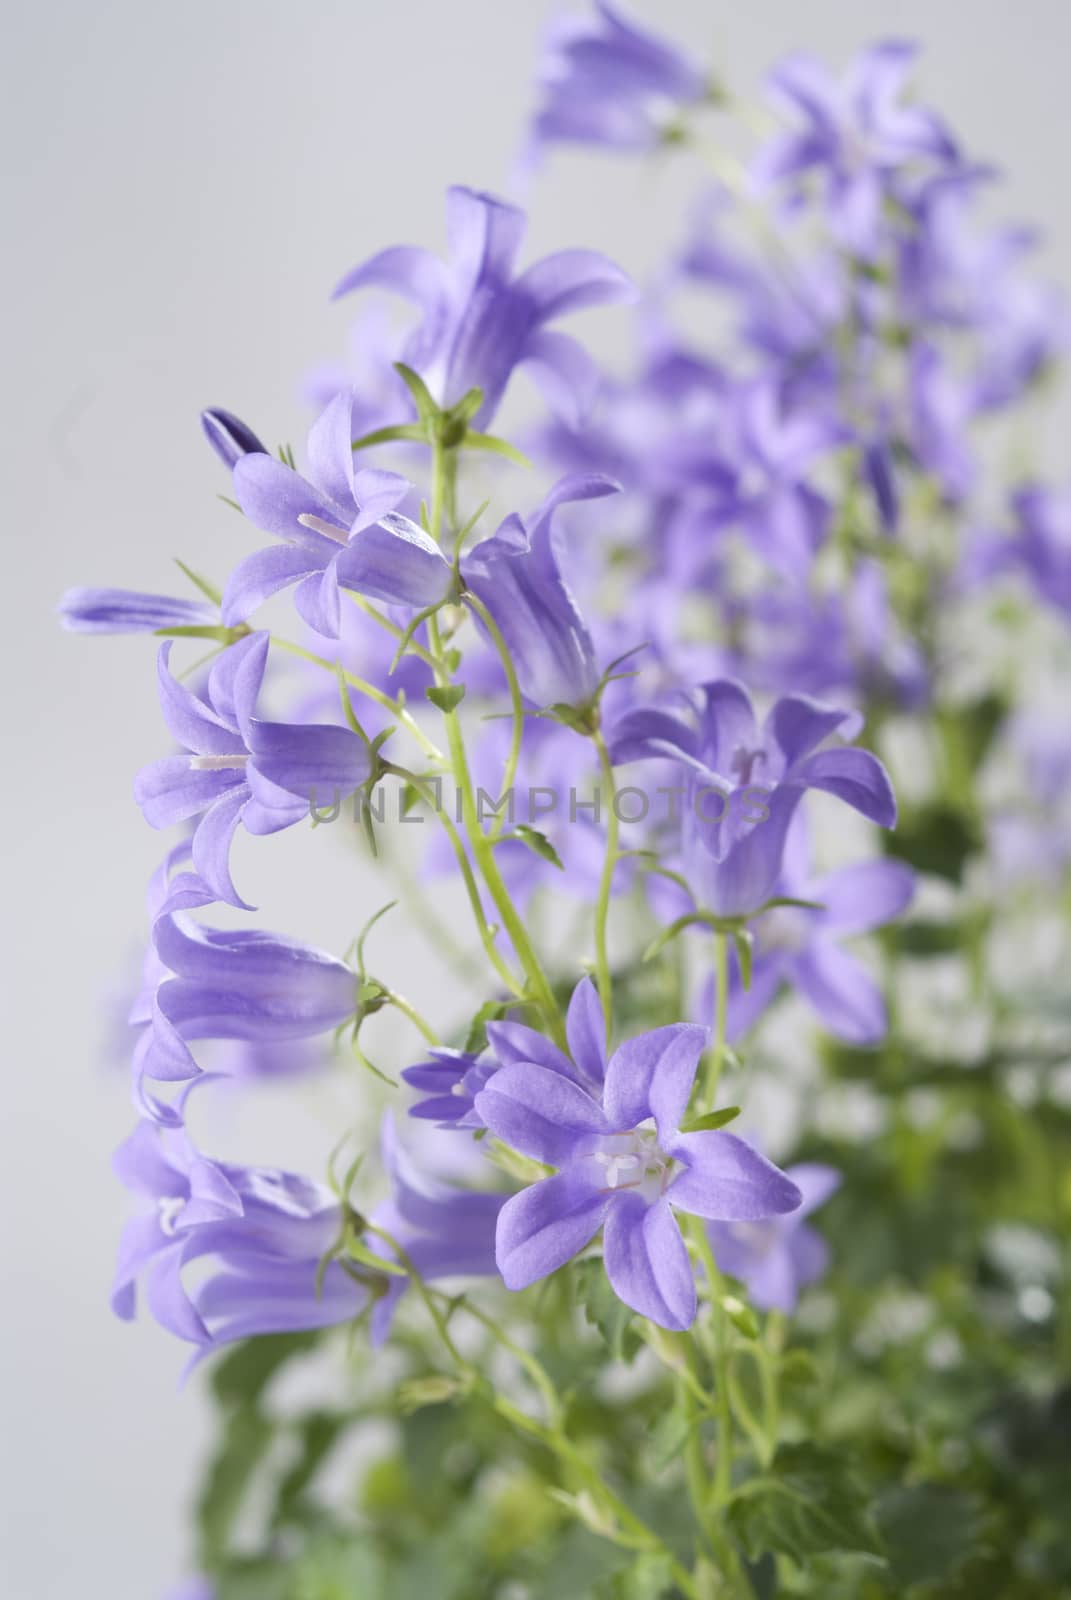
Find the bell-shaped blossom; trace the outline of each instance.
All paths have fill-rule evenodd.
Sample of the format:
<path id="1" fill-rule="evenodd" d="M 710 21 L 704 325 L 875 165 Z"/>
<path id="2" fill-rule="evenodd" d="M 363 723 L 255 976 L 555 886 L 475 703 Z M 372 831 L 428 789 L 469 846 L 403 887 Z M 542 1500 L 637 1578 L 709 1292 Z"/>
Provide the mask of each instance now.
<path id="1" fill-rule="evenodd" d="M 403 1070 L 400 1077 L 412 1088 L 424 1096 L 410 1107 L 409 1115 L 418 1119 L 434 1121 L 438 1127 L 468 1130 L 482 1127 L 483 1123 L 474 1110 L 475 1096 L 487 1083 L 497 1064 L 481 1060 L 473 1054 L 454 1049 L 434 1048 L 427 1059 Z"/>
<path id="2" fill-rule="evenodd" d="M 784 867 L 776 888 L 779 897 L 810 901 L 822 909 L 784 905 L 765 912 L 753 922 L 754 948 L 749 986 L 745 989 L 735 959 L 732 965 L 728 1007 L 728 1036 L 731 1043 L 752 1027 L 786 984 L 801 994 L 824 1027 L 835 1036 L 857 1046 L 874 1045 L 884 1036 L 888 1020 L 881 988 L 856 958 L 841 948 L 841 940 L 872 931 L 902 914 L 915 890 L 915 874 L 902 862 L 880 859 L 846 866 L 818 879 L 808 870 L 806 838 L 798 812 L 787 843 Z"/>
<path id="3" fill-rule="evenodd" d="M 308 470 L 305 476 L 268 454 L 247 454 L 236 463 L 233 476 L 236 498 L 247 517 L 258 527 L 285 541 L 249 556 L 232 572 L 223 597 L 223 620 L 229 625 L 245 620 L 267 597 L 296 584 L 295 605 L 308 624 L 326 637 L 337 638 L 340 630 L 340 589 L 348 589 L 378 600 L 423 606 L 445 597 L 450 581 L 450 566 L 437 546 L 418 525 L 394 510 L 410 491 L 407 480 L 392 472 L 355 469 L 352 445 L 353 394 L 347 391 L 336 395 L 312 427 L 307 442 Z"/>
<path id="4" fill-rule="evenodd" d="M 372 1334 L 383 1339 L 407 1279 L 362 1267 L 351 1272 L 336 1259 L 323 1262 L 337 1244 L 345 1217 L 332 1189 L 289 1172 L 217 1162 L 200 1154 L 182 1129 L 161 1130 L 143 1121 L 116 1154 L 115 1167 L 123 1183 L 150 1205 L 123 1230 L 112 1300 L 116 1313 L 127 1320 L 135 1314 L 137 1282 L 141 1280 L 150 1312 L 168 1330 L 199 1347 L 201 1357 L 231 1341 L 262 1334 L 324 1327 L 353 1319 L 374 1299 Z M 391 1196 L 372 1212 L 371 1221 L 386 1230 L 425 1279 L 494 1273 L 494 1232 L 502 1196 L 462 1189 L 422 1177 L 407 1158 L 388 1123 L 383 1130 L 382 1150 Z M 182 1274 L 189 1263 L 208 1259 L 209 1270 L 187 1284 Z M 368 1234 L 367 1248 L 389 1260 L 394 1253 L 379 1236 Z"/>
<path id="5" fill-rule="evenodd" d="M 201 1070 L 188 1044 L 193 1040 L 233 1040 L 272 1046 L 325 1034 L 353 1016 L 357 1006 L 357 980 L 352 970 L 329 953 L 263 929 L 210 929 L 179 912 L 158 915 L 152 928 L 151 992 L 145 992 L 133 1020 L 145 1023 L 133 1057 L 135 1092 L 140 1109 L 159 1122 L 179 1123 L 181 1110 L 149 1093 L 145 1079 L 184 1084 L 199 1077 Z"/>
<path id="6" fill-rule="evenodd" d="M 1014 553 L 1025 569 L 1041 600 L 1071 616 L 1071 490 L 1031 484 L 1015 493 L 1012 498 L 1012 507 L 1017 525 L 1017 534 L 1012 543 Z"/>
<path id="7" fill-rule="evenodd" d="M 781 870 L 788 827 L 805 792 L 814 788 L 830 793 L 882 827 L 894 826 L 896 801 L 884 766 L 872 753 L 851 746 L 827 744 L 832 735 L 858 733 L 861 720 L 852 713 L 803 696 L 787 695 L 775 702 L 760 728 L 747 692 L 734 680 L 724 679 L 703 686 L 695 720 L 658 708 L 638 708 L 624 714 L 608 733 L 611 754 L 616 764 L 659 757 L 680 763 L 681 863 L 697 905 L 720 916 L 749 916 L 771 897 Z"/>
<path id="8" fill-rule="evenodd" d="M 489 425 L 515 368 L 525 367 L 554 408 L 575 416 L 591 404 L 597 385 L 597 370 L 581 344 L 547 325 L 571 311 L 635 298 L 633 286 L 624 273 L 605 257 L 594 251 L 572 249 L 545 257 L 515 277 L 515 265 L 526 227 L 524 212 L 490 195 L 455 185 L 447 193 L 448 264 L 424 248 L 400 245 L 379 253 L 347 274 L 335 290 L 336 297 L 369 286 L 384 287 L 415 302 L 424 315 L 403 349 L 403 360 L 420 374 L 442 408 L 449 408 L 475 387 L 482 391 L 483 401 L 472 422 L 482 429 Z"/>
<path id="9" fill-rule="evenodd" d="M 233 468 L 244 455 L 251 453 L 265 453 L 265 447 L 251 428 L 231 412 L 222 408 L 207 408 L 201 412 L 201 429 L 211 447 L 228 468 Z"/>
<path id="10" fill-rule="evenodd" d="M 787 1168 L 785 1173 L 802 1195 L 801 1205 L 792 1213 L 755 1222 L 714 1222 L 708 1231 L 718 1269 L 743 1282 L 753 1305 L 763 1311 L 793 1312 L 803 1289 L 821 1278 L 829 1266 L 829 1249 L 825 1240 L 805 1219 L 824 1204 L 841 1184 L 840 1174 L 833 1168 L 817 1163 L 800 1163 Z"/>
<path id="11" fill-rule="evenodd" d="M 831 228 L 842 247 L 868 261 L 878 253 L 883 207 L 891 175 L 913 162 L 952 164 L 958 155 L 953 140 L 938 116 L 905 97 L 905 87 L 918 50 L 912 43 L 893 40 L 875 44 L 862 52 L 839 81 L 821 61 L 804 54 L 792 55 L 775 69 L 770 80 L 775 97 L 798 118 L 798 126 L 778 137 L 760 156 L 755 173 L 762 180 L 796 180 L 816 171 L 825 179 L 827 211 Z"/>
<path id="12" fill-rule="evenodd" d="M 564 503 L 601 497 L 617 492 L 618 486 L 600 474 L 566 476 L 554 487 L 527 524 L 514 513 L 503 522 L 494 535 L 478 544 L 463 560 L 461 569 L 465 586 L 486 605 L 504 638 L 523 694 L 536 707 L 558 704 L 581 705 L 592 699 L 600 680 L 593 641 L 560 568 L 560 546 L 554 523 L 555 510 Z"/>
<path id="13" fill-rule="evenodd" d="M 516 1024 L 498 1023 L 487 1031 L 501 1066 L 476 1098 L 476 1109 L 494 1136 L 522 1154 L 559 1170 L 508 1199 L 498 1219 L 496 1250 L 499 1270 L 508 1288 L 518 1290 L 550 1274 L 584 1249 L 602 1229 L 603 1259 L 611 1287 L 624 1304 L 668 1329 L 684 1329 L 693 1322 L 698 1304 L 692 1268 L 675 1213 L 679 1211 L 712 1220 L 753 1221 L 791 1211 L 800 1203 L 799 1189 L 741 1138 L 722 1130 L 680 1131 L 709 1031 L 686 1023 L 663 1027 L 625 1042 L 607 1060 L 601 1006 L 589 979 L 575 990 L 567 1018 L 571 1060 L 539 1035 Z"/>
<path id="14" fill-rule="evenodd" d="M 62 595 L 57 609 L 62 624 L 68 631 L 102 634 L 117 634 L 151 632 L 175 628 L 219 626 L 219 611 L 206 601 L 172 597 L 123 589 L 78 587 L 69 589 Z"/>
<path id="15" fill-rule="evenodd" d="M 348 726 L 274 723 L 256 718 L 255 708 L 266 664 L 270 636 L 263 632 L 248 635 L 218 655 L 209 672 L 204 698 L 174 679 L 169 667 L 170 641 L 161 647 L 157 668 L 164 720 L 184 753 L 153 762 L 135 779 L 135 798 L 148 822 L 159 829 L 198 816 L 192 854 L 194 869 L 219 899 L 243 907 L 231 880 L 228 863 L 230 844 L 239 822 L 252 834 L 269 834 L 299 821 L 318 797 L 320 803 L 350 794 L 370 777 L 370 756 L 366 745 Z"/>
<path id="16" fill-rule="evenodd" d="M 628 151 L 652 150 L 670 134 L 683 109 L 710 96 L 711 85 L 702 64 L 680 48 L 638 24 L 606 0 L 595 0 L 594 16 L 587 18 L 568 16 L 555 20 L 549 29 L 539 75 L 541 97 L 530 134 L 535 149 L 555 143 L 581 143 Z"/>

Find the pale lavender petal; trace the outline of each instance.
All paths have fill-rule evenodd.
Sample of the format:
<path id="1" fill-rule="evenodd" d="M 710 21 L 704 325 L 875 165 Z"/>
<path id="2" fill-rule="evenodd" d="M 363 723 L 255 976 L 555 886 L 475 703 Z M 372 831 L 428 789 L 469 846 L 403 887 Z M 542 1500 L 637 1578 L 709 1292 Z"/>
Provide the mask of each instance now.
<path id="1" fill-rule="evenodd" d="M 587 1246 L 602 1224 L 609 1202 L 607 1195 L 566 1173 L 540 1181 L 507 1200 L 499 1215 L 496 1236 L 496 1261 L 507 1288 L 518 1291 L 553 1272 Z"/>
<path id="2" fill-rule="evenodd" d="M 346 390 L 336 395 L 321 413 L 308 434 L 306 449 L 311 481 L 340 508 L 348 509 L 354 501 L 354 463 L 352 418 L 354 397 L 352 391 Z"/>
<path id="3" fill-rule="evenodd" d="M 193 837 L 193 864 L 198 875 L 221 900 L 240 909 L 253 910 L 239 895 L 232 881 L 229 868 L 229 853 L 233 837 L 249 798 L 249 787 L 244 783 L 219 799 L 203 816 Z"/>
<path id="4" fill-rule="evenodd" d="M 245 739 L 249 722 L 254 713 L 267 662 L 270 639 L 269 632 L 261 631 L 251 634 L 228 648 L 217 657 L 209 673 L 208 695 L 217 712 L 228 722 L 237 726 Z"/>
<path id="5" fill-rule="evenodd" d="M 858 715 L 805 696 L 790 695 L 780 698 L 771 709 L 766 721 L 765 732 L 777 745 L 783 754 L 786 768 L 812 751 L 827 737 L 840 729 L 846 737 L 855 737 L 861 726 L 861 719 Z"/>
<path id="6" fill-rule="evenodd" d="M 601 1085 L 605 1072 L 606 1050 L 606 1033 L 602 1004 L 596 989 L 590 978 L 584 978 L 575 987 L 568 1007 L 566 1019 L 566 1033 L 570 1051 L 574 1062 L 586 1079 L 597 1085 Z"/>
<path id="7" fill-rule="evenodd" d="M 759 747 L 758 731 L 750 698 L 741 684 L 732 679 L 723 679 L 704 685 L 700 753 L 709 769 L 726 777 L 732 774 L 734 758 L 738 750 L 750 751 Z"/>
<path id="8" fill-rule="evenodd" d="M 488 1024 L 486 1031 L 489 1045 L 501 1066 L 534 1063 L 579 1082 L 580 1077 L 571 1061 L 544 1035 L 525 1025 L 510 1021 L 496 1021 Z"/>
<path id="9" fill-rule="evenodd" d="M 915 875 L 906 864 L 889 860 L 877 860 L 843 868 L 827 876 L 814 887 L 814 898 L 824 905 L 822 924 L 825 929 L 843 936 L 867 932 L 897 918 L 912 899 L 916 885 Z"/>
<path id="10" fill-rule="evenodd" d="M 525 1156 L 558 1167 L 593 1147 L 598 1137 L 613 1130 L 598 1103 L 583 1088 L 561 1074 L 536 1065 L 528 1064 L 502 1067 L 475 1099 L 476 1110 L 493 1134 Z"/>
<path id="11" fill-rule="evenodd" d="M 798 1214 L 801 1218 L 809 1215 L 824 1204 L 841 1187 L 842 1175 L 837 1169 L 822 1163 L 803 1162 L 786 1169 L 786 1175 L 796 1184 L 802 1195 L 802 1202 Z"/>
<path id="12" fill-rule="evenodd" d="M 760 954 L 753 959 L 749 988 L 745 990 L 740 979 L 738 966 L 734 972 L 728 1001 L 726 1035 L 729 1042 L 733 1043 L 752 1028 L 773 1001 L 786 977 L 786 957 L 781 951 L 765 955 Z M 706 999 L 712 1001 L 712 985 L 706 985 Z"/>
<path id="13" fill-rule="evenodd" d="M 542 323 L 573 311 L 597 305 L 635 301 L 638 291 L 631 279 L 608 258 L 597 252 L 584 249 L 568 249 L 551 254 L 532 265 L 516 281 L 515 288 L 534 305 L 537 322 Z"/>
<path id="14" fill-rule="evenodd" d="M 624 1042 L 612 1055 L 607 1066 L 603 1102 L 608 1124 L 614 1131 L 627 1131 L 653 1115 L 662 1145 L 674 1136 L 688 1104 L 698 1063 L 709 1037 L 708 1029 L 694 1024 L 675 1024 L 661 1027 Z"/>
<path id="15" fill-rule="evenodd" d="M 303 516 L 316 516 L 345 530 L 339 507 L 295 471 L 271 456 L 256 454 L 243 457 L 235 467 L 233 478 L 236 497 L 245 515 L 259 528 L 311 549 L 332 549 L 334 540 L 303 525 L 299 519 Z"/>
<path id="16" fill-rule="evenodd" d="M 895 797 L 886 770 L 880 761 L 869 751 L 851 747 L 820 751 L 806 758 L 795 767 L 792 774 L 792 783 L 820 789 L 833 794 L 879 825 L 888 828 L 895 826 L 897 811 Z"/>
<path id="17" fill-rule="evenodd" d="M 336 556 L 321 573 L 312 573 L 298 584 L 294 596 L 295 607 L 302 618 L 313 630 L 326 638 L 336 639 L 341 631 L 341 609 L 338 578 L 338 560 Z"/>
<path id="18" fill-rule="evenodd" d="M 423 607 L 437 603 L 446 597 L 452 582 L 452 570 L 448 561 L 434 541 L 414 522 L 398 513 L 385 513 L 380 521 L 355 533 L 337 559 L 336 568 L 339 584 L 372 598 L 386 602 Z"/>
<path id="19" fill-rule="evenodd" d="M 279 591 L 323 567 L 327 558 L 302 546 L 284 544 L 257 551 L 242 561 L 229 576 L 224 592 L 222 606 L 222 620 L 228 627 L 243 622 L 266 600 Z"/>
<path id="20" fill-rule="evenodd" d="M 663 1197 L 650 1205 L 637 1193 L 619 1193 L 613 1198 L 605 1216 L 603 1245 L 605 1270 L 616 1296 L 635 1311 L 668 1330 L 684 1330 L 694 1321 L 697 1307 L 696 1289 L 689 1256 L 671 1207 Z"/>
<path id="21" fill-rule="evenodd" d="M 242 749 L 236 728 L 228 725 L 216 711 L 174 678 L 168 666 L 173 645 L 170 640 L 161 645 L 157 660 L 157 673 L 161 708 L 168 730 L 179 743 L 195 753 L 210 755 L 231 754 Z"/>
<path id="22" fill-rule="evenodd" d="M 665 1195 L 671 1204 L 696 1215 L 713 1220 L 754 1221 L 794 1211 L 801 1204 L 801 1192 L 786 1175 L 739 1137 L 724 1130 L 707 1130 L 678 1136 L 666 1152 L 685 1164 L 685 1168 L 671 1183 Z"/>
<path id="23" fill-rule="evenodd" d="M 449 274 L 443 262 L 431 252 L 420 247 L 398 246 L 382 251 L 346 274 L 333 291 L 332 298 L 338 298 L 357 288 L 373 285 L 385 287 L 414 301 L 428 310 L 436 310 L 447 299 L 449 292 Z"/>
<path id="24" fill-rule="evenodd" d="M 579 342 L 564 334 L 549 330 L 537 330 L 528 336 L 517 364 L 524 368 L 539 389 L 551 410 L 571 428 L 579 428 L 591 411 L 599 390 L 601 377 L 598 365 Z"/>
<path id="25" fill-rule="evenodd" d="M 873 1045 L 884 1037 L 887 1027 L 886 1009 L 881 989 L 861 964 L 829 939 L 816 939 L 793 959 L 795 983 L 827 1029 L 837 1037 L 858 1045 Z"/>
<path id="26" fill-rule="evenodd" d="M 209 771 L 198 771 L 191 768 L 189 756 L 177 756 L 162 759 L 149 764 L 136 775 L 133 788 L 134 798 L 150 826 L 161 829 L 202 813 L 224 796 L 237 790 L 246 791 L 244 768 Z"/>

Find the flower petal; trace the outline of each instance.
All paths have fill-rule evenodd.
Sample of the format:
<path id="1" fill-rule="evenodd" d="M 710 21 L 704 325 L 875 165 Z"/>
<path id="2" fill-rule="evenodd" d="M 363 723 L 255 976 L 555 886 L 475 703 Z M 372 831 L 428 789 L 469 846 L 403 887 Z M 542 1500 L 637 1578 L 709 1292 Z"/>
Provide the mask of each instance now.
<path id="1" fill-rule="evenodd" d="M 738 1136 L 723 1130 L 708 1130 L 679 1136 L 666 1151 L 686 1166 L 671 1183 L 665 1194 L 670 1203 L 690 1213 L 713 1220 L 751 1221 L 792 1212 L 801 1204 L 801 1192 L 785 1174 Z"/>
<path id="2" fill-rule="evenodd" d="M 508 1200 L 499 1214 L 496 1232 L 496 1262 L 507 1288 L 518 1291 L 553 1272 L 587 1246 L 601 1226 L 609 1204 L 608 1196 L 568 1174 L 561 1174 L 536 1183 Z"/>
<path id="3" fill-rule="evenodd" d="M 795 767 L 792 774 L 792 783 L 830 792 L 880 826 L 890 828 L 895 825 L 897 814 L 896 801 L 888 775 L 882 763 L 869 751 L 851 747 L 820 751 L 806 758 Z"/>
<path id="4" fill-rule="evenodd" d="M 912 899 L 916 885 L 915 874 L 906 864 L 889 860 L 876 860 L 847 867 L 830 874 L 815 886 L 813 897 L 824 905 L 821 921 L 824 929 L 842 936 L 868 932 L 898 917 Z"/>
<path id="5" fill-rule="evenodd" d="M 691 1326 L 697 1310 L 696 1288 L 688 1252 L 669 1204 L 663 1197 L 649 1206 L 638 1193 L 621 1193 L 614 1198 L 606 1214 L 603 1243 L 605 1269 L 614 1292 L 626 1305 L 664 1328 L 679 1331 Z"/>
<path id="6" fill-rule="evenodd" d="M 495 1136 L 523 1154 L 553 1166 L 560 1166 L 592 1147 L 599 1136 L 612 1131 L 602 1109 L 586 1090 L 559 1073 L 531 1064 L 502 1067 L 475 1097 L 476 1110 Z"/>
<path id="7" fill-rule="evenodd" d="M 653 1115 L 662 1144 L 675 1135 L 690 1096 L 698 1063 L 709 1036 L 707 1028 L 692 1024 L 672 1024 L 645 1033 L 623 1043 L 613 1054 L 607 1066 L 603 1104 L 609 1126 L 615 1131 L 629 1130 Z"/>
<path id="8" fill-rule="evenodd" d="M 452 569 L 439 547 L 418 525 L 399 513 L 388 512 L 376 523 L 357 531 L 337 558 L 336 567 L 338 582 L 343 587 L 387 603 L 424 607 L 441 601 L 449 591 L 452 580 Z"/>
<path id="9" fill-rule="evenodd" d="M 816 748 L 825 738 L 840 729 L 847 738 L 855 737 L 863 722 L 857 714 L 829 705 L 807 696 L 788 695 L 779 699 L 770 710 L 765 726 L 766 737 L 774 741 L 784 756 L 786 769 Z"/>
<path id="10" fill-rule="evenodd" d="M 816 939 L 794 959 L 794 975 L 796 986 L 808 1001 L 825 1027 L 838 1038 L 860 1046 L 875 1044 L 884 1037 L 887 1027 L 886 1007 L 881 990 L 866 970 L 855 958 L 839 948 L 831 939 Z"/>
<path id="11" fill-rule="evenodd" d="M 606 1051 L 606 1035 L 604 1015 L 600 998 L 591 978 L 584 978 L 576 985 L 569 1003 L 566 1018 L 566 1035 L 573 1061 L 587 1080 L 601 1086 L 605 1071 Z"/>
<path id="12" fill-rule="evenodd" d="M 638 298 L 637 288 L 627 274 L 601 253 L 585 249 L 567 249 L 552 254 L 536 262 L 517 278 L 514 287 L 519 294 L 523 294 L 534 304 L 537 323 L 542 323 L 583 308 L 612 303 L 632 302 Z"/>
<path id="13" fill-rule="evenodd" d="M 280 590 L 323 568 L 327 558 L 302 546 L 285 544 L 265 548 L 244 559 L 230 574 L 224 592 L 222 604 L 222 620 L 227 627 L 244 621 L 265 601 Z"/>
<path id="14" fill-rule="evenodd" d="M 542 394 L 551 410 L 571 428 L 579 428 L 592 409 L 600 387 L 601 377 L 598 366 L 582 345 L 567 335 L 547 330 L 538 330 L 529 335 L 522 348 L 517 365 L 523 366 Z"/>

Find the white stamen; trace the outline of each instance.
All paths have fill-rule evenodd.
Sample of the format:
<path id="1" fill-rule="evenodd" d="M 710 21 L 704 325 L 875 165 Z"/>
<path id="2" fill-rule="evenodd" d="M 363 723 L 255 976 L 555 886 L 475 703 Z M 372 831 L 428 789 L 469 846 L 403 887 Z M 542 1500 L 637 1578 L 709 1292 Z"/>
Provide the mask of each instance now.
<path id="1" fill-rule="evenodd" d="M 300 524 L 327 537 L 340 544 L 345 545 L 348 541 L 348 534 L 346 530 L 313 514 L 300 514 L 297 519 Z"/>
<path id="2" fill-rule="evenodd" d="M 236 753 L 232 754 L 208 755 L 198 755 L 190 757 L 190 768 L 194 771 L 215 771 L 235 769 L 241 770 L 245 768 L 248 758 L 245 753 Z"/>
<path id="3" fill-rule="evenodd" d="M 184 1198 L 180 1196 L 160 1197 L 158 1202 L 160 1227 L 162 1232 L 169 1237 L 175 1235 L 177 1219 L 186 1203 Z"/>

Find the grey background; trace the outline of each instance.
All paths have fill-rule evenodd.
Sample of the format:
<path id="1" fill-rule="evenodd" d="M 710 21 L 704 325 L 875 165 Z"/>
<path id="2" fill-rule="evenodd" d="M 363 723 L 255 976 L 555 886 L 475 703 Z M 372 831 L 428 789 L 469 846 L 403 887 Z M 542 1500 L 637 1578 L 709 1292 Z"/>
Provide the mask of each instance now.
<path id="1" fill-rule="evenodd" d="M 540 26 L 551 8 L 531 0 L 305 0 L 189 0 L 180 6 L 133 0 L 49 0 L 5 7 L 2 77 L 5 361 L 4 404 L 5 758 L 4 988 L 3 1310 L 3 1550 L 0 1589 L 14 1600 L 154 1600 L 183 1569 L 185 1510 L 206 1420 L 196 1384 L 177 1392 L 181 1353 L 146 1321 L 127 1328 L 110 1318 L 105 1296 L 124 1199 L 108 1172 L 108 1153 L 131 1124 L 124 1073 L 108 1057 L 101 1004 L 140 945 L 142 892 L 162 842 L 141 824 L 130 798 L 131 773 L 164 748 L 145 640 L 87 640 L 60 633 L 49 611 L 62 587 L 79 582 L 171 589 L 173 554 L 221 576 L 247 544 L 214 494 L 225 486 L 195 427 L 203 403 L 226 403 L 276 437 L 300 439 L 306 418 L 295 392 L 300 372 L 340 347 L 350 317 L 326 293 L 344 268 L 387 242 L 441 242 L 442 190 L 450 180 L 501 188 L 519 140 Z M 1045 225 L 1049 273 L 1071 285 L 1071 208 L 1067 207 L 1067 80 L 1071 9 L 1059 0 L 808 1 L 638 0 L 635 11 L 703 49 L 744 93 L 779 52 L 803 44 L 840 62 L 864 40 L 894 31 L 926 41 L 922 83 L 979 155 L 998 157 L 1008 176 L 1001 208 Z M 632 165 L 560 156 L 535 195 L 530 249 L 599 244 L 639 274 L 651 265 L 674 202 Z M 297 1136 L 280 1105 L 265 1112 L 257 1158 L 274 1161 L 319 1150 L 334 1108 L 320 1105 Z M 302 926 L 298 909 L 287 926 L 328 942 L 360 922 L 352 905 Z M 290 844 L 280 845 L 278 897 L 298 903 Z M 320 861 L 311 886 L 329 907 L 338 881 Z"/>

